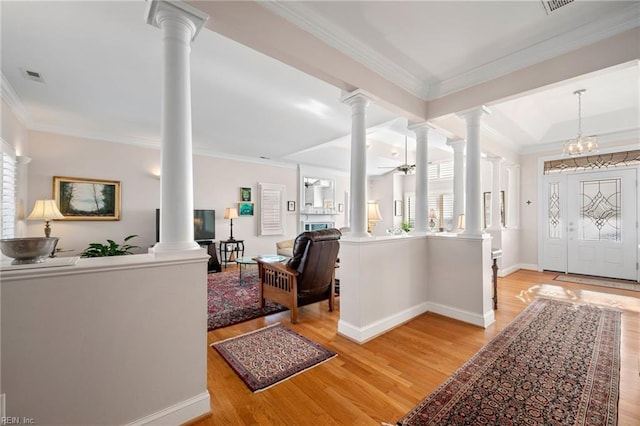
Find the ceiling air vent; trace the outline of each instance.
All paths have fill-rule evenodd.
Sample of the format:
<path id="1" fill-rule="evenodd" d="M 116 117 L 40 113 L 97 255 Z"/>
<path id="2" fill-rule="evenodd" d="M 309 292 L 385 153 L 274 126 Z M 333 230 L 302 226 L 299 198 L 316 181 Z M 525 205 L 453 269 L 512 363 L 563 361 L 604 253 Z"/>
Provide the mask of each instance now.
<path id="1" fill-rule="evenodd" d="M 30 80 L 35 81 L 40 83 L 44 83 L 44 79 L 42 77 L 41 73 L 35 71 L 27 70 L 23 70 L 24 77 Z"/>
<path id="2" fill-rule="evenodd" d="M 547 1 L 543 0 L 541 1 L 544 7 L 547 14 L 548 14 L 555 11 L 560 8 L 569 4 L 573 2 L 575 0 L 555 0 Z"/>

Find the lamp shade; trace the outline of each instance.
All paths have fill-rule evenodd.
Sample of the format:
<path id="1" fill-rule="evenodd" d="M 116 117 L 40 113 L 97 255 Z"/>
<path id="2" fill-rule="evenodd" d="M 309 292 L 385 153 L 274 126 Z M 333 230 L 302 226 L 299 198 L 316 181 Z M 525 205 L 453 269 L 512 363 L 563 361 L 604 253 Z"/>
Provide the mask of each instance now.
<path id="1" fill-rule="evenodd" d="M 368 204 L 367 215 L 367 219 L 370 221 L 378 221 L 382 220 L 382 217 L 380 213 L 379 206 L 377 202 L 369 202 Z"/>
<path id="2" fill-rule="evenodd" d="M 54 200 L 37 200 L 35 204 L 33 209 L 27 219 L 34 220 L 48 220 L 64 218 L 64 216 L 59 210 Z"/>
<path id="3" fill-rule="evenodd" d="M 238 217 L 238 212 L 236 208 L 226 208 L 225 211 L 224 215 L 224 219 L 233 219 Z"/>
<path id="4" fill-rule="evenodd" d="M 428 218 L 429 217 L 431 219 L 436 219 L 437 217 L 436 211 L 434 209 L 430 209 L 429 214 Z"/>

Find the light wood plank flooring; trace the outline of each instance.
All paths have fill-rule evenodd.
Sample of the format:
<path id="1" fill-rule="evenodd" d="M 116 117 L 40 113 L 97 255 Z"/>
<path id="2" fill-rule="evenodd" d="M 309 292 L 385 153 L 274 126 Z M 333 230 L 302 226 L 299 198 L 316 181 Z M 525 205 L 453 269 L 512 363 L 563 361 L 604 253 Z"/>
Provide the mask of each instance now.
<path id="1" fill-rule="evenodd" d="M 394 423 L 439 385 L 511 321 L 538 295 L 602 304 L 622 308 L 621 377 L 619 408 L 619 425 L 640 425 L 640 293 L 629 291 L 554 281 L 555 273 L 541 273 L 522 270 L 499 280 L 499 305 L 495 324 L 485 329 L 430 313 L 425 314 L 363 345 L 357 344 L 336 334 L 339 312 L 328 313 L 326 302 L 302 308 L 296 325 L 290 324 L 288 311 L 209 332 L 208 343 L 235 336 L 279 322 L 337 352 L 338 357 L 260 393 L 252 394 L 215 350 L 208 348 L 208 389 L 211 395 L 212 415 L 195 423 L 202 425 L 378 425 L 382 422 Z"/>

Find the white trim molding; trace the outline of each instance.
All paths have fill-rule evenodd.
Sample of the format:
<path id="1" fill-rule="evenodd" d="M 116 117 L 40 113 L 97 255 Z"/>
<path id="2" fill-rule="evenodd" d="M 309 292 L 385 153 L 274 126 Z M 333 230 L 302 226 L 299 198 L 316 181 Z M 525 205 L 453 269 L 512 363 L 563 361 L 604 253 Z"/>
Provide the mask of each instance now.
<path id="1" fill-rule="evenodd" d="M 205 392 L 144 417 L 127 424 L 126 426 L 159 425 L 182 424 L 201 416 L 211 412 L 210 399 L 210 394 L 206 390 Z"/>
<path id="2" fill-rule="evenodd" d="M 30 115 L 19 97 L 3 73 L 0 73 L 1 77 L 1 82 L 0 86 L 1 90 L 1 98 L 11 108 L 14 113 L 28 129 L 32 123 Z"/>

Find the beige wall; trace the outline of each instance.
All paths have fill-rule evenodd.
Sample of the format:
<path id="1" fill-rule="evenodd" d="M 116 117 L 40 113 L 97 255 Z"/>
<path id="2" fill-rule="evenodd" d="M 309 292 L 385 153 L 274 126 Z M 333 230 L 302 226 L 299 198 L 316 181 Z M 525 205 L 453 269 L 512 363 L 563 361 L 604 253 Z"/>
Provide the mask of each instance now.
<path id="1" fill-rule="evenodd" d="M 122 195 L 121 221 L 52 221 L 53 235 L 60 237 L 59 248 L 71 250 L 65 255 L 77 255 L 91 242 L 103 241 L 108 238 L 120 241 L 127 235 L 136 234 L 140 237 L 132 241 L 145 249 L 155 243 L 155 209 L 159 207 L 159 179 L 152 174 L 159 169 L 160 154 L 158 150 L 128 145 L 40 132 L 30 132 L 30 154 L 32 158 L 29 168 L 29 203 L 26 209 L 31 209 L 35 199 L 52 197 L 52 176 L 62 176 L 116 180 L 121 181 Z M 234 219 L 234 238 L 245 240 L 246 254 L 275 253 L 275 242 L 297 236 L 297 212 L 285 212 L 285 236 L 258 236 L 259 207 L 257 201 L 257 182 L 281 184 L 286 187 L 285 200 L 296 200 L 297 211 L 299 209 L 297 175 L 296 168 L 257 163 L 250 163 L 204 156 L 194 156 L 194 209 L 216 209 L 216 240 L 225 239 L 229 236 L 229 221 L 223 218 L 224 208 L 237 206 L 240 199 L 240 187 L 252 187 L 252 200 L 255 205 L 255 215 Z M 39 236 L 43 231 L 43 223 L 29 221 L 27 230 L 28 236 Z M 337 176 L 337 194 L 340 198 L 348 186 L 348 178 Z M 336 219 L 337 227 L 344 223 L 343 215 Z"/>

